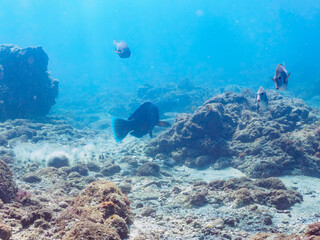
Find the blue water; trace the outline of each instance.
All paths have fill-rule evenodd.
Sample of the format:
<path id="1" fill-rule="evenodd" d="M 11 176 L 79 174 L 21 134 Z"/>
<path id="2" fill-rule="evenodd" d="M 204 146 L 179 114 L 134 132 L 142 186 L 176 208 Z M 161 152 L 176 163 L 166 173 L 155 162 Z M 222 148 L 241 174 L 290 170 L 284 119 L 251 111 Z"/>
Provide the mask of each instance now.
<path id="1" fill-rule="evenodd" d="M 204 0 L 191 1 L 187 0 L 141 0 L 137 1 L 127 0 L 110 1 L 102 0 L 80 0 L 74 1 L 52 0 L 0 0 L 0 44 L 12 43 L 22 47 L 41 45 L 50 57 L 49 69 L 54 77 L 60 80 L 60 98 L 72 94 L 75 99 L 81 91 L 96 93 L 101 89 L 116 89 L 131 92 L 143 83 L 159 84 L 169 82 L 176 82 L 186 77 L 193 79 L 198 85 L 216 86 L 232 84 L 253 87 L 263 86 L 267 88 L 275 88 L 269 77 L 273 76 L 276 65 L 285 61 L 286 68 L 292 72 L 289 89 L 293 89 L 297 86 L 315 82 L 320 78 L 319 47 L 320 31 L 320 1 L 314 0 L 246 0 L 238 1 L 226 0 L 222 1 Z M 131 48 L 132 56 L 128 59 L 120 59 L 114 52 L 113 39 L 126 41 Z"/>

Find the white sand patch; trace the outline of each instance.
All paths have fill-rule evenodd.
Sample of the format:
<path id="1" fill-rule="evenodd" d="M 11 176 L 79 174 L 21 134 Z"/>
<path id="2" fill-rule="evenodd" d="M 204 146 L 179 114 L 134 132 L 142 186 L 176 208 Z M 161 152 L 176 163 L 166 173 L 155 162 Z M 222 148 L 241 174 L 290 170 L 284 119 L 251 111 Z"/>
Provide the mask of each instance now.
<path id="1" fill-rule="evenodd" d="M 303 202 L 300 204 L 296 204 L 292 207 L 291 212 L 292 218 L 296 218 L 314 215 L 316 214 L 319 215 L 319 221 L 320 219 L 320 180 L 319 178 L 304 176 L 285 176 L 280 178 L 288 188 L 297 188 L 297 191 L 303 195 Z"/>
<path id="2" fill-rule="evenodd" d="M 247 176 L 244 174 L 236 169 L 231 167 L 220 170 L 216 170 L 212 168 L 209 168 L 202 170 L 191 168 L 189 168 L 185 166 L 182 166 L 173 168 L 177 171 L 181 172 L 186 177 L 188 177 L 188 180 L 192 182 L 194 181 L 201 180 L 208 182 L 219 179 L 223 180 L 233 178 Z"/>

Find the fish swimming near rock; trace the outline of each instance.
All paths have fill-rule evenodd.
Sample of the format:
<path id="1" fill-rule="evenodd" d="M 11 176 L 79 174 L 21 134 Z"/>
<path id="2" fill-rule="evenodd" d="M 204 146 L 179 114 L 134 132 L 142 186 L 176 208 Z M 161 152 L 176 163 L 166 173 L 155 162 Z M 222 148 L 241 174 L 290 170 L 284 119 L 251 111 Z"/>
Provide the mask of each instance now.
<path id="1" fill-rule="evenodd" d="M 145 135 L 149 133 L 152 138 L 152 131 L 155 126 L 168 127 L 171 125 L 167 122 L 163 121 L 159 121 L 159 111 L 158 107 L 150 102 L 146 102 L 141 105 L 127 120 L 119 118 L 112 118 L 112 128 L 114 136 L 116 141 L 119 142 L 124 139 L 129 132 L 133 136 L 140 138 Z"/>
<path id="2" fill-rule="evenodd" d="M 260 110 L 267 110 L 268 106 L 268 98 L 265 90 L 261 87 L 260 87 L 258 91 L 256 96 L 257 108 L 258 112 Z"/>
<path id="3" fill-rule="evenodd" d="M 274 81 L 276 89 L 279 90 L 286 90 L 287 88 L 288 83 L 288 79 L 291 73 L 288 74 L 286 69 L 285 68 L 284 64 L 278 64 L 277 68 L 276 69 L 274 78 L 270 78 Z"/>
<path id="4" fill-rule="evenodd" d="M 120 57 L 121 58 L 129 58 L 131 56 L 131 52 L 130 49 L 126 43 L 127 42 L 122 41 L 118 41 L 114 40 L 113 44 L 114 44 L 116 50 L 113 52 L 116 52 Z"/>

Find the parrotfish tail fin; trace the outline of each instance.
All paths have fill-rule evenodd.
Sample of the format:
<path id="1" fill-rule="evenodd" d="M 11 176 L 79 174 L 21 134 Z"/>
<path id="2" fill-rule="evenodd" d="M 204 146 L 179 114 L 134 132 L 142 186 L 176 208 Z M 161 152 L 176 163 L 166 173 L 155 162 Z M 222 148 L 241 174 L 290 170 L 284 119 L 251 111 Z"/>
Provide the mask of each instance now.
<path id="1" fill-rule="evenodd" d="M 286 80 L 285 78 L 285 83 L 287 83 L 290 75 L 291 73 L 290 71 L 289 74 L 288 73 Z"/>
<path id="2" fill-rule="evenodd" d="M 113 43 L 115 46 L 117 41 L 115 40 L 114 40 Z"/>
<path id="3" fill-rule="evenodd" d="M 124 119 L 118 118 L 112 118 L 112 129 L 116 142 L 119 142 L 123 140 L 132 129 L 131 125 L 131 121 L 129 121 Z"/>
<path id="4" fill-rule="evenodd" d="M 283 60 L 283 64 L 282 64 L 285 69 L 285 64 Z"/>
<path id="5" fill-rule="evenodd" d="M 170 123 L 169 123 L 165 121 L 157 121 L 159 122 L 155 125 L 162 127 L 170 127 L 171 126 Z"/>

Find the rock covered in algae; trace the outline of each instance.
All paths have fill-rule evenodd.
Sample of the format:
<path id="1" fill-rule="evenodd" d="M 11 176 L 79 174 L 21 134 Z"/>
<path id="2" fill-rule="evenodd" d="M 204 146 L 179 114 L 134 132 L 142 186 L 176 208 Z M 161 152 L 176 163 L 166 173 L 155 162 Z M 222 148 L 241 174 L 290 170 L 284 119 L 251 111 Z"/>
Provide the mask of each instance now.
<path id="1" fill-rule="evenodd" d="M 318 113 L 305 104 L 299 99 L 291 99 L 270 91 L 268 95 L 270 100 L 269 109 L 264 112 L 257 112 L 254 98 L 243 94 L 225 93 L 214 97 L 207 101 L 192 114 L 180 114 L 172 127 L 155 139 L 151 140 L 145 149 L 146 154 L 153 157 L 162 154 L 166 158 L 172 158 L 179 163 L 183 163 L 188 166 L 201 168 L 208 165 L 227 166 L 232 166 L 255 178 L 263 178 L 288 174 L 302 174 L 320 177 L 320 150 L 319 146 L 320 134 L 315 134 L 316 123 L 320 117 Z"/>
<path id="2" fill-rule="evenodd" d="M 47 68 L 48 64 L 48 57 L 42 47 L 34 47 L 20 48 L 14 45 L 0 45 L 0 99 L 3 103 L 0 106 L 0 120 L 19 118 L 31 118 L 41 116 L 45 116 L 50 110 L 55 103 L 55 99 L 58 94 L 58 81 L 52 78 Z"/>
<path id="3" fill-rule="evenodd" d="M 0 224 L 0 239 L 4 240 L 8 240 L 10 239 L 12 235 L 12 231 L 11 227 L 5 224 L 1 223 Z"/>
<path id="4" fill-rule="evenodd" d="M 115 240 L 127 238 L 129 232 L 128 228 L 128 224 L 131 224 L 133 220 L 133 215 L 130 208 L 130 203 L 126 196 L 123 196 L 122 191 L 113 183 L 108 181 L 100 180 L 91 183 L 80 195 L 76 197 L 67 209 L 62 213 L 57 221 L 60 230 L 57 237 L 65 240 L 82 239 L 94 239 Z"/>
<path id="5" fill-rule="evenodd" d="M 0 160 L 0 199 L 5 203 L 7 203 L 14 199 L 15 199 L 17 190 L 17 188 L 14 181 L 12 177 L 12 173 L 9 167 L 4 161 Z"/>

